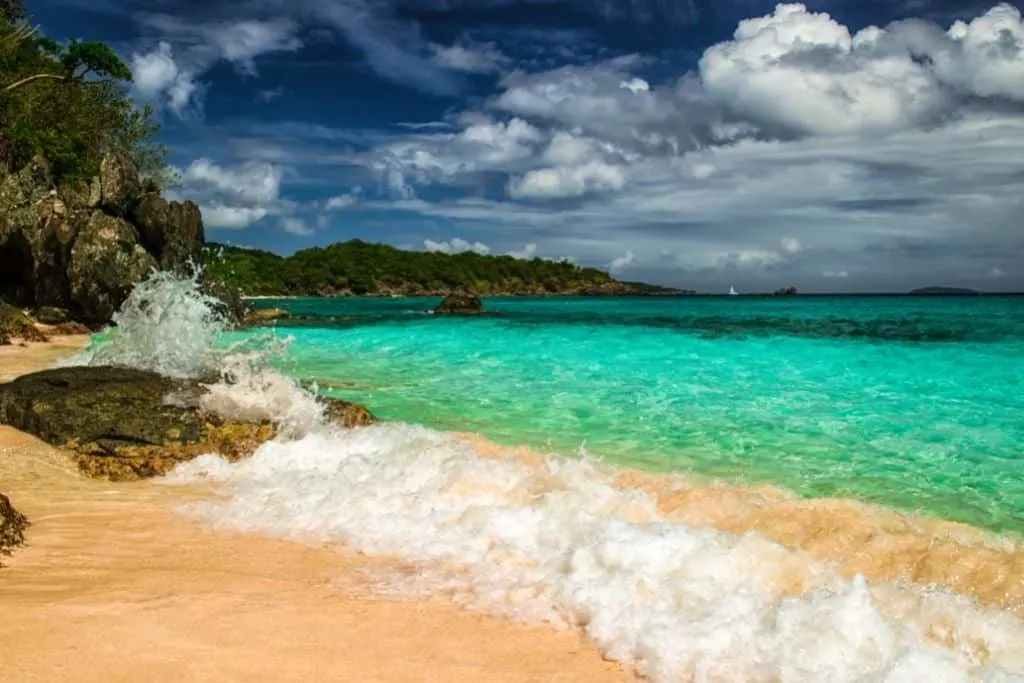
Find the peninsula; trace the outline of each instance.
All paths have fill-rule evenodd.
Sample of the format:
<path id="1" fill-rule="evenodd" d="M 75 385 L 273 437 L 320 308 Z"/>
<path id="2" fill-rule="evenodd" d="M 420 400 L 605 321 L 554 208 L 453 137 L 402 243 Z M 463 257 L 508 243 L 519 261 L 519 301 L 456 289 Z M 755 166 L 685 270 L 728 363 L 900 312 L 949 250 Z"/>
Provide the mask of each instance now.
<path id="1" fill-rule="evenodd" d="M 688 291 L 632 282 L 621 282 L 599 269 L 579 266 L 569 262 L 535 258 L 530 260 L 465 252 L 454 254 L 402 250 L 388 245 L 352 240 L 346 242 L 300 250 L 288 258 L 266 251 L 208 242 L 204 250 L 204 261 L 208 275 L 251 296 L 441 296 L 458 291 L 487 295 L 666 296 L 692 294 Z"/>

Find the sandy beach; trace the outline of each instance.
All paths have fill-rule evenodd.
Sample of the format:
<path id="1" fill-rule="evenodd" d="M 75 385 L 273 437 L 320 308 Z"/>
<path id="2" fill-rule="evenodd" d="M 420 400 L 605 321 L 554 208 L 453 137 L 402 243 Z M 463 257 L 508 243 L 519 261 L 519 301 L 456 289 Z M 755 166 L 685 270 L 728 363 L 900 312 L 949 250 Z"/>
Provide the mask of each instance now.
<path id="1" fill-rule="evenodd" d="M 20 682 L 215 681 L 625 681 L 635 677 L 603 656 L 577 634 L 539 626 L 526 626 L 466 611 L 444 601 L 415 603 L 368 596 L 363 579 L 370 560 L 362 556 L 262 537 L 212 532 L 175 514 L 174 506 L 196 492 L 149 483 L 115 484 L 83 478 L 60 452 L 31 437 L 6 427 L 0 428 L 0 488 L 31 521 L 26 546 L 5 559 L 0 578 L 0 679 Z M 5 379 L 46 367 L 87 340 L 69 337 L 46 344 L 0 348 L 0 377 Z"/>

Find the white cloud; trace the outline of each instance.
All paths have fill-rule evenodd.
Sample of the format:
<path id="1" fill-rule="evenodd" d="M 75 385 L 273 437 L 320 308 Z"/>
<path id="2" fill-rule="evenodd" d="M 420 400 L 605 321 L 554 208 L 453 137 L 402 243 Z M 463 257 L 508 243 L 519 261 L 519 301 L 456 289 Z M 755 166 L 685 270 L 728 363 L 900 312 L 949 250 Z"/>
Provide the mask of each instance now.
<path id="1" fill-rule="evenodd" d="M 848 272 L 845 270 L 827 270 L 822 273 L 822 277 L 829 278 L 844 279 L 848 277 Z"/>
<path id="2" fill-rule="evenodd" d="M 166 103 L 167 107 L 178 116 L 183 116 L 191 107 L 198 106 L 197 100 L 201 93 L 201 88 L 196 81 L 196 74 L 179 66 L 174 57 L 172 46 L 168 43 L 161 41 L 154 50 L 146 54 L 133 54 L 130 61 L 133 78 L 133 92 L 136 98 L 145 103 L 154 104 Z"/>
<path id="3" fill-rule="evenodd" d="M 459 44 L 448 46 L 436 44 L 431 44 L 432 60 L 437 64 L 450 69 L 470 73 L 485 73 L 501 71 L 510 60 L 492 42 L 481 44 Z"/>
<path id="4" fill-rule="evenodd" d="M 236 65 L 250 74 L 256 74 L 254 59 L 263 54 L 285 51 L 295 51 L 301 47 L 302 43 L 296 36 L 298 25 L 286 19 L 275 19 L 270 21 L 245 20 L 202 25 L 198 30 L 207 41 L 218 49 L 221 58 Z"/>
<path id="5" fill-rule="evenodd" d="M 199 205 L 205 228 L 222 229 L 243 229 L 265 217 L 267 213 L 266 209 L 255 207 L 232 207 L 217 203 Z"/>
<path id="6" fill-rule="evenodd" d="M 1000 4 L 985 14 L 969 22 L 957 21 L 949 28 L 948 35 L 953 44 L 947 49 L 935 51 L 936 70 L 945 81 L 969 93 L 983 97 L 1005 97 L 1017 101 L 1024 101 L 1024 27 L 1020 10 L 1008 4 Z"/>
<path id="7" fill-rule="evenodd" d="M 175 169 L 180 179 L 180 186 L 166 193 L 171 198 L 193 199 L 201 208 L 205 226 L 216 229 L 242 229 L 269 215 L 278 215 L 284 212 L 287 204 L 280 196 L 282 168 L 269 164 L 256 162 L 247 162 L 231 166 L 216 163 L 210 159 L 204 157 L 195 160 L 183 169 Z"/>
<path id="8" fill-rule="evenodd" d="M 989 272 L 989 277 L 994 279 L 998 279 L 1002 278 L 1006 276 L 1006 274 L 1004 270 L 998 267 L 993 267 Z"/>
<path id="9" fill-rule="evenodd" d="M 609 269 L 612 274 L 617 274 L 637 264 L 638 259 L 633 250 L 627 250 L 625 254 L 614 259 L 611 263 Z"/>
<path id="10" fill-rule="evenodd" d="M 325 204 L 326 211 L 341 211 L 354 205 L 359 201 L 358 192 L 353 192 L 335 196 L 328 198 Z"/>
<path id="11" fill-rule="evenodd" d="M 274 201 L 279 197 L 281 180 L 283 173 L 281 168 L 268 163 L 254 162 L 246 162 L 234 168 L 230 168 L 219 165 L 207 158 L 201 158 L 194 161 L 180 173 L 183 185 L 204 185 L 238 198 L 256 203 L 266 203 Z"/>
<path id="12" fill-rule="evenodd" d="M 513 179 L 509 182 L 508 191 L 509 195 L 516 198 L 533 198 L 544 199 L 580 197 L 587 194 L 612 192 L 622 190 L 626 183 L 626 173 L 622 167 L 609 165 L 602 162 L 592 162 L 577 166 L 548 168 L 531 171 L 519 179 Z"/>
<path id="13" fill-rule="evenodd" d="M 281 218 L 280 225 L 282 230 L 289 234 L 299 236 L 309 236 L 314 234 L 314 230 L 308 226 L 306 222 L 299 218 L 291 216 L 286 216 Z"/>
<path id="14" fill-rule="evenodd" d="M 466 252 L 473 252 L 482 255 L 489 255 L 492 249 L 482 242 L 472 242 L 459 238 L 453 238 L 453 240 L 437 242 L 428 239 L 424 241 L 425 248 L 430 252 L 439 252 L 448 254 L 452 254 Z"/>
<path id="15" fill-rule="evenodd" d="M 263 54 L 296 50 L 302 45 L 296 36 L 298 25 L 285 19 L 263 20 L 246 19 L 198 25 L 184 22 L 167 15 L 143 15 L 144 22 L 161 34 L 162 38 L 150 52 L 133 54 L 130 61 L 134 79 L 134 97 L 148 104 L 163 105 L 179 117 L 201 110 L 201 96 L 205 87 L 200 79 L 220 61 L 227 61 L 251 76 L 256 76 L 255 59 Z"/>

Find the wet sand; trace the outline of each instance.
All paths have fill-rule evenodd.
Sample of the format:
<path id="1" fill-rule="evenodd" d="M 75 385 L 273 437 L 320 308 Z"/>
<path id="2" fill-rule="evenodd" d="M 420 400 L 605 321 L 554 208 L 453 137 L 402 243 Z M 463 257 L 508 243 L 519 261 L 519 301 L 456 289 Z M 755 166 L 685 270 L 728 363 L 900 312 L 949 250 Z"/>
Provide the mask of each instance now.
<path id="1" fill-rule="evenodd" d="M 590 682 L 634 680 L 634 675 L 607 661 L 577 634 L 517 624 L 462 610 L 445 601 L 412 603 L 365 596 L 364 571 L 374 561 L 362 556 L 256 536 L 212 532 L 174 514 L 173 506 L 199 493 L 147 483 L 115 484 L 83 478 L 62 454 L 34 438 L 0 426 L 0 488 L 31 521 L 27 547 L 14 551 L 0 575 L 0 679 L 24 683 L 72 681 L 78 683 L 230 681 L 375 681 Z M 85 341 L 62 337 L 55 344 L 0 348 L 0 378 L 43 368 Z"/>

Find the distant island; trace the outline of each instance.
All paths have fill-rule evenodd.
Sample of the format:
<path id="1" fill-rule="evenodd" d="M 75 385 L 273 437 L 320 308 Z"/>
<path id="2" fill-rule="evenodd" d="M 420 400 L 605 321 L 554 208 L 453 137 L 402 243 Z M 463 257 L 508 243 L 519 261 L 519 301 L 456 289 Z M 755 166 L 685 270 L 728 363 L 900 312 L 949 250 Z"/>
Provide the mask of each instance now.
<path id="1" fill-rule="evenodd" d="M 460 291 L 484 295 L 677 296 L 694 292 L 634 282 L 621 282 L 599 269 L 579 266 L 568 262 L 536 258 L 527 260 L 506 256 L 487 256 L 469 252 L 454 254 L 400 250 L 389 245 L 351 240 L 347 242 L 301 250 L 286 258 L 266 251 L 207 242 L 202 260 L 208 274 L 250 296 L 438 296 Z"/>
<path id="2" fill-rule="evenodd" d="M 966 288 L 949 287 L 941 286 L 931 286 L 922 288 L 915 289 L 910 292 L 911 295 L 928 296 L 977 296 L 981 294 L 979 291 Z"/>

